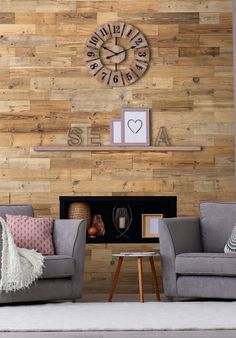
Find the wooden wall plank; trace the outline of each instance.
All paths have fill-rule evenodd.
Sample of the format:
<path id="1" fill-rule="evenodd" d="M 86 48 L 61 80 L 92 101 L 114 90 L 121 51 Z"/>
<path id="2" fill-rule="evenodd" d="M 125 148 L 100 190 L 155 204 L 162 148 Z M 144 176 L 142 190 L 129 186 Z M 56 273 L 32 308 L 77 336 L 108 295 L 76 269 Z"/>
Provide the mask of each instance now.
<path id="1" fill-rule="evenodd" d="M 15 22 L 15 13 L 7 13 L 1 12 L 0 17 L 0 22 L 1 26 L 3 24 L 14 24 Z"/>

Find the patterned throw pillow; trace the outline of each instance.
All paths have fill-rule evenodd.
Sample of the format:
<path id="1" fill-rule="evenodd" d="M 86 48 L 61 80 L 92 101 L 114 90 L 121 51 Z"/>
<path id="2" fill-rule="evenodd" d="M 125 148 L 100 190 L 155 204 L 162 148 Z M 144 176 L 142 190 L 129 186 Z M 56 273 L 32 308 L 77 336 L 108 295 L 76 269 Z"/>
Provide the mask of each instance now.
<path id="1" fill-rule="evenodd" d="M 6 221 L 13 236 L 15 243 L 18 247 L 30 249 L 34 249 L 43 254 L 44 255 L 54 255 L 54 250 L 52 236 L 53 224 L 53 220 L 48 218 L 36 218 L 27 216 L 17 215 L 6 215 Z"/>
<path id="2" fill-rule="evenodd" d="M 234 226 L 231 234 L 224 248 L 224 252 L 227 253 L 236 253 L 236 223 L 235 226 Z"/>

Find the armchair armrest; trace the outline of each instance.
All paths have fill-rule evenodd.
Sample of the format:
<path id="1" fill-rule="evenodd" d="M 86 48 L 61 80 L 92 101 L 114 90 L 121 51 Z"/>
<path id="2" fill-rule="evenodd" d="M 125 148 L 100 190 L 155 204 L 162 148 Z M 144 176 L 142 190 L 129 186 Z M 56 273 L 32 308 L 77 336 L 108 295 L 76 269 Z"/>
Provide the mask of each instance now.
<path id="1" fill-rule="evenodd" d="M 81 220 L 60 219 L 56 219 L 54 222 L 53 238 L 55 249 L 57 255 L 68 255 L 75 258 L 78 257 L 79 251 L 83 249 L 84 251 L 84 247 L 86 238 L 86 225 L 85 221 Z"/>
<path id="2" fill-rule="evenodd" d="M 202 252 L 202 248 L 200 232 L 200 221 L 199 217 L 178 217 L 176 218 L 168 218 L 160 220 L 160 251 L 162 259 L 163 271 L 163 280 L 164 288 L 166 296 L 172 297 L 177 296 L 177 292 L 176 285 L 177 276 L 175 270 L 175 259 L 176 255 L 186 252 Z"/>
<path id="3" fill-rule="evenodd" d="M 181 253 L 190 252 L 201 252 L 202 248 L 200 232 L 200 221 L 199 217 L 177 217 L 175 218 L 168 218 L 160 220 L 160 236 L 162 241 L 162 238 L 165 243 L 164 249 L 167 243 L 167 242 L 171 242 L 175 256 Z"/>
<path id="4" fill-rule="evenodd" d="M 72 256 L 75 260 L 75 273 L 72 279 L 72 298 L 76 299 L 77 298 L 81 297 L 83 288 L 84 268 L 85 253 L 86 233 L 86 222 L 83 220 L 58 219 L 54 221 L 54 226 L 53 237 L 55 248 L 56 254 L 67 255 Z"/>

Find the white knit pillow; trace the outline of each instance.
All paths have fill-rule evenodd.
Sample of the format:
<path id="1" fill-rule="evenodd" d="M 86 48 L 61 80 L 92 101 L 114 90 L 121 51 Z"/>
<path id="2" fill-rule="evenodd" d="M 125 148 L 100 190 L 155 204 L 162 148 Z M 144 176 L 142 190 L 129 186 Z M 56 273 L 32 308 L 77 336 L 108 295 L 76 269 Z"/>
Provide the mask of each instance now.
<path id="1" fill-rule="evenodd" d="M 227 253 L 236 253 L 236 223 L 233 228 L 232 232 L 224 248 L 224 252 Z"/>

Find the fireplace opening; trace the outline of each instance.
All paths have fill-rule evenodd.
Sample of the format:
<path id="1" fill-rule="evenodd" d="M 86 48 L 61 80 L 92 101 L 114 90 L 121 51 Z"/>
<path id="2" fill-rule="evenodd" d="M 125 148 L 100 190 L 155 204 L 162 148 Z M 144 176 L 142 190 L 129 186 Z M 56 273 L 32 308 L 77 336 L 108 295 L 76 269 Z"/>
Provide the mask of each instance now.
<path id="1" fill-rule="evenodd" d="M 87 223 L 87 243 L 152 243 L 159 242 L 159 228 L 158 224 L 160 218 L 165 218 L 176 217 L 177 201 L 177 196 L 60 196 L 60 218 L 65 219 L 72 218 L 76 219 L 81 218 L 85 219 Z"/>

